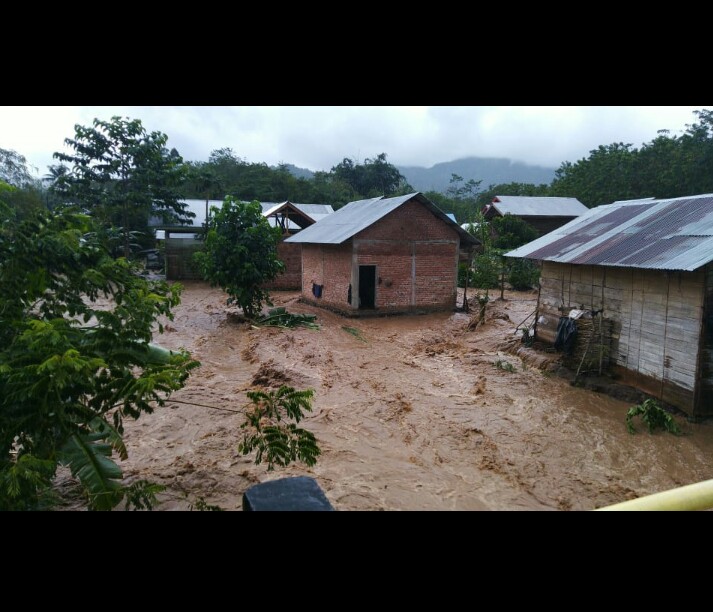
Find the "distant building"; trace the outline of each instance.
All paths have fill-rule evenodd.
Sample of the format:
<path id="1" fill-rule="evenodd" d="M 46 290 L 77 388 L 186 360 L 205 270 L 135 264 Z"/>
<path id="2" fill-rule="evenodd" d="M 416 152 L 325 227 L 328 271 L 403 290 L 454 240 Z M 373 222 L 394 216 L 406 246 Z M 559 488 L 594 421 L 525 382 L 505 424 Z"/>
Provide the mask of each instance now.
<path id="1" fill-rule="evenodd" d="M 648 199 L 617 202 L 592 209 L 564 226 L 507 254 L 542 262 L 535 337 L 541 341 L 554 342 L 560 317 L 575 309 L 600 311 L 611 327 L 610 360 L 622 380 L 695 416 L 713 415 L 713 194 L 661 200 Z"/>
<path id="2" fill-rule="evenodd" d="M 457 289 L 457 265 L 462 251 L 469 251 L 478 244 L 478 240 L 469 234 L 420 192 L 391 198 L 380 197 L 352 202 L 317 223 L 286 239 L 285 244 L 302 245 L 302 298 L 306 301 L 349 315 L 448 310 L 455 308 Z"/>
<path id="3" fill-rule="evenodd" d="M 166 278 L 170 280 L 184 280 L 201 278 L 192 261 L 192 256 L 201 246 L 198 236 L 212 207 L 222 207 L 223 200 L 210 200 L 184 199 L 188 209 L 196 215 L 188 224 L 164 225 L 157 219 L 153 219 L 150 225 L 156 229 L 157 240 L 165 240 L 165 260 Z M 286 201 L 281 203 L 269 202 L 261 202 L 263 213 L 273 227 L 281 227 L 284 237 L 291 236 L 334 212 L 332 205 L 318 204 L 302 204 Z M 283 240 L 278 246 L 278 255 L 285 264 L 285 271 L 266 287 L 273 289 L 299 289 L 301 285 L 301 247 L 297 245 L 287 245 Z"/>
<path id="4" fill-rule="evenodd" d="M 535 228 L 540 236 L 548 233 L 560 227 L 590 210 L 576 198 L 556 197 L 504 196 L 494 196 L 493 201 L 484 208 L 484 216 L 489 220 L 496 216 L 512 215 L 521 219 Z"/>

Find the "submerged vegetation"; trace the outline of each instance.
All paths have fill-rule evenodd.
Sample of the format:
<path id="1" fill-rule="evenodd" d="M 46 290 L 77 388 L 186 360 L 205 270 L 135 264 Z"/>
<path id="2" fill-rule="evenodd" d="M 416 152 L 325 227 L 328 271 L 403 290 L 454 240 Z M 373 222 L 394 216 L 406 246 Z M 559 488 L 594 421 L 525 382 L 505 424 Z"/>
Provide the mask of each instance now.
<path id="1" fill-rule="evenodd" d="M 632 435 L 636 431 L 632 420 L 637 416 L 640 416 L 642 421 L 647 425 L 649 433 L 651 433 L 658 429 L 664 430 L 675 435 L 680 435 L 681 431 L 679 427 L 671 414 L 664 409 L 659 403 L 652 399 L 648 399 L 640 404 L 632 407 L 628 411 L 626 417 L 626 423 L 627 431 Z"/>

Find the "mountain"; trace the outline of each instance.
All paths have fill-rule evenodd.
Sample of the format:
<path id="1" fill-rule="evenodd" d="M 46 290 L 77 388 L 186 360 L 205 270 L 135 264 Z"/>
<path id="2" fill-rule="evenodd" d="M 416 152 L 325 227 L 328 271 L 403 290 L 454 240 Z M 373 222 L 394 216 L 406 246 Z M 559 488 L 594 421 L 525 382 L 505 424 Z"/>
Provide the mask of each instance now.
<path id="1" fill-rule="evenodd" d="M 303 178 L 309 180 L 313 178 L 314 174 L 312 170 L 305 168 L 298 167 L 292 164 L 283 164 L 286 168 L 291 174 L 297 178 Z M 276 168 L 276 165 L 271 167 Z"/>
<path id="2" fill-rule="evenodd" d="M 397 166 L 398 170 L 405 176 L 408 182 L 417 191 L 434 191 L 445 192 L 448 187 L 452 174 L 458 174 L 466 181 L 470 179 L 482 180 L 481 189 L 487 189 L 490 185 L 514 182 L 539 184 L 543 183 L 548 184 L 553 180 L 555 169 L 541 166 L 530 165 L 505 158 L 469 157 L 436 164 L 429 168 L 417 166 Z"/>

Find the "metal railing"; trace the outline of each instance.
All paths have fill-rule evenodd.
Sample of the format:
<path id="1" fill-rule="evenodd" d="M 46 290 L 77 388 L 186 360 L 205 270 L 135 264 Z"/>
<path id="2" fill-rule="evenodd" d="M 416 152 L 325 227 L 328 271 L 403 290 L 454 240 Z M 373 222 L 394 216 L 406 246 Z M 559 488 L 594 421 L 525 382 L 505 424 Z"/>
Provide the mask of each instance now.
<path id="1" fill-rule="evenodd" d="M 631 500 L 600 508 L 599 511 L 682 511 L 705 510 L 713 508 L 713 479 L 693 484 Z"/>

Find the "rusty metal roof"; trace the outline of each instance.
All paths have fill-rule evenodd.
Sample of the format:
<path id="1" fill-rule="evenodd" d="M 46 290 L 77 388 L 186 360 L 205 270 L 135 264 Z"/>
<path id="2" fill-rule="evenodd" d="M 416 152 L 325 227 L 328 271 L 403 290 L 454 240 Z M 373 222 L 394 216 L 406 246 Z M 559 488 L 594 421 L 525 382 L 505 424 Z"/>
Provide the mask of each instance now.
<path id="1" fill-rule="evenodd" d="M 692 271 L 713 260 L 713 193 L 693 196 L 659 200 L 652 199 L 621 201 L 595 208 L 554 231 L 507 254 L 507 256 L 574 264 Z"/>
<path id="2" fill-rule="evenodd" d="M 410 200 L 415 199 L 423 205 L 435 215 L 451 226 L 459 234 L 462 246 L 478 244 L 479 241 L 465 231 L 427 198 L 417 192 L 401 196 L 389 198 L 379 197 L 351 202 L 342 208 L 327 216 L 313 225 L 286 239 L 285 242 L 321 244 L 341 244 L 375 223 L 391 212 Z"/>

